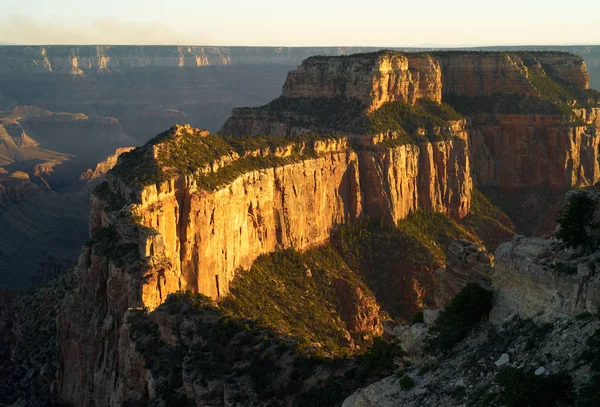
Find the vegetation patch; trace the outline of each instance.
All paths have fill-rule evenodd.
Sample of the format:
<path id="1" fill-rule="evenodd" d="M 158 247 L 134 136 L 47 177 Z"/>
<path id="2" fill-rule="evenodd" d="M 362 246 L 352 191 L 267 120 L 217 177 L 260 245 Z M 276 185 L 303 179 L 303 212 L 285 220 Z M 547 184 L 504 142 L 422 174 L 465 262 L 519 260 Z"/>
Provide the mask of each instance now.
<path id="1" fill-rule="evenodd" d="M 289 123 L 295 126 L 320 129 L 326 131 L 373 135 L 390 131 L 398 132 L 399 136 L 395 140 L 395 144 L 411 144 L 422 141 L 436 141 L 451 138 L 438 128 L 447 127 L 449 121 L 458 120 L 462 118 L 449 104 L 423 99 L 413 105 L 400 101 L 386 103 L 374 112 L 367 113 L 366 108 L 358 99 L 342 97 L 331 98 L 321 97 L 302 97 L 294 98 L 280 97 L 266 105 L 258 108 L 247 108 L 247 110 L 267 111 L 276 116 L 278 120 Z"/>
<path id="2" fill-rule="evenodd" d="M 302 135 L 286 137 L 262 136 L 239 138 L 215 135 L 185 127 L 174 127 L 152 139 L 143 146 L 121 155 L 119 162 L 110 172 L 122 181 L 133 188 L 139 188 L 168 180 L 177 175 L 194 175 L 199 186 L 212 191 L 230 181 L 245 172 L 284 165 L 304 159 L 315 158 L 314 143 L 320 140 L 329 140 L 341 137 L 337 135 Z M 291 154 L 284 157 L 275 153 L 277 149 L 291 147 Z M 246 153 L 260 151 L 257 156 L 245 156 Z M 97 193 L 107 194 L 104 185 Z M 219 168 L 212 172 L 213 164 L 218 164 Z M 155 145 L 158 151 L 155 159 L 154 152 Z"/>
<path id="3" fill-rule="evenodd" d="M 221 308 L 233 316 L 255 320 L 263 326 L 270 327 L 281 334 L 295 337 L 300 350 L 308 350 L 316 355 L 329 356 L 348 356 L 351 352 L 353 342 L 361 340 L 357 337 L 352 341 L 342 318 L 342 306 L 336 284 L 338 280 L 343 280 L 351 286 L 358 287 L 366 293 L 370 291 L 356 274 L 351 272 L 338 253 L 329 246 L 325 245 L 302 253 L 289 249 L 258 257 L 249 271 L 240 271 L 230 287 L 230 294 L 220 302 Z"/>
<path id="4" fill-rule="evenodd" d="M 324 361 L 320 364 L 313 360 L 313 367 L 326 367 L 333 373 L 325 380 L 320 381 L 316 386 L 300 393 L 294 405 L 298 407 L 311 406 L 341 406 L 343 401 L 359 388 L 365 387 L 387 376 L 394 374 L 397 369 L 397 364 L 405 355 L 398 344 L 388 343 L 378 337 L 368 350 L 352 359 L 343 359 Z M 297 375 L 292 380 L 298 380 Z M 312 369 L 311 373 L 316 372 Z"/>
<path id="5" fill-rule="evenodd" d="M 171 294 L 161 306 L 151 314 L 144 311 L 131 312 L 128 322 L 137 351 L 143 355 L 146 365 L 152 372 L 154 381 L 159 397 L 153 400 L 140 402 L 129 402 L 129 406 L 189 405 L 190 401 L 185 396 L 183 389 L 183 378 L 192 378 L 195 387 L 205 390 L 208 404 L 212 395 L 222 403 L 223 395 L 209 391 L 216 383 L 227 386 L 229 396 L 234 404 L 241 405 L 302 406 L 317 405 L 338 406 L 358 388 L 372 383 L 395 372 L 397 359 L 404 356 L 398 345 L 387 343 L 379 338 L 362 353 L 353 357 L 323 357 L 303 352 L 295 345 L 297 338 L 280 334 L 264 326 L 262 322 L 231 315 L 228 311 L 216 306 L 212 300 L 204 296 L 188 292 Z M 169 344 L 162 340 L 153 316 L 157 313 L 163 314 L 160 321 L 170 321 L 171 333 L 178 338 L 177 345 Z"/>
<path id="6" fill-rule="evenodd" d="M 549 407 L 573 403 L 575 395 L 571 378 L 567 373 L 563 372 L 555 374 L 536 376 L 533 370 L 522 370 L 510 367 L 503 367 L 496 376 L 496 380 L 500 387 L 500 400 L 502 404 L 508 407 Z"/>
<path id="7" fill-rule="evenodd" d="M 444 310 L 439 317 L 431 331 L 432 336 L 426 344 L 425 348 L 431 352 L 446 352 L 452 349 L 458 342 L 466 337 L 477 324 L 487 318 L 492 307 L 492 299 L 493 295 L 492 291 L 483 288 L 477 284 L 469 283 L 457 295 Z"/>
<path id="8" fill-rule="evenodd" d="M 573 247 L 581 245 L 590 245 L 592 246 L 596 243 L 591 241 L 588 231 L 588 227 L 591 226 L 593 216 L 597 202 L 585 191 L 575 191 L 567 198 L 567 202 L 559 214 L 557 221 L 560 227 L 555 234 L 555 237 L 565 242 L 568 246 Z"/>
<path id="9" fill-rule="evenodd" d="M 415 139 L 422 137 L 424 141 L 437 141 L 445 138 L 440 133 L 435 131 L 437 128 L 448 125 L 448 121 L 461 119 L 463 117 L 455 111 L 451 106 L 444 103 L 439 103 L 429 100 L 421 100 L 414 106 L 404 102 L 387 102 L 369 116 L 369 131 L 374 134 L 383 133 L 389 131 L 404 131 Z M 421 136 L 418 130 L 424 130 L 425 134 Z"/>
<path id="10" fill-rule="evenodd" d="M 445 252 L 451 242 L 459 238 L 475 242 L 479 242 L 478 237 L 448 216 L 442 213 L 436 212 L 416 211 L 398 223 L 398 230 L 403 235 L 412 237 L 418 240 L 420 244 L 426 247 L 431 257 L 418 259 L 423 264 L 432 264 L 432 259 L 434 264 L 444 265 L 446 258 Z"/>
<path id="11" fill-rule="evenodd" d="M 445 97 L 446 102 L 463 115 L 472 115 L 484 113 L 495 114 L 565 114 L 570 112 L 569 108 L 565 108 L 558 105 L 549 100 L 534 98 L 526 95 L 514 94 L 497 93 L 492 95 L 485 95 L 473 97 L 451 94 Z"/>
<path id="12" fill-rule="evenodd" d="M 108 182 L 104 181 L 94 189 L 93 194 L 107 203 L 107 209 L 110 211 L 117 211 L 124 207 L 129 202 L 119 194 L 113 192 L 109 186 Z"/>
<path id="13" fill-rule="evenodd" d="M 406 391 L 411 389 L 414 388 L 415 384 L 414 380 L 409 376 L 405 374 L 399 378 L 399 384 L 401 388 L 401 389 Z"/>
<path id="14" fill-rule="evenodd" d="M 96 231 L 90 242 L 91 245 L 97 252 L 115 262 L 119 265 L 126 264 L 130 264 L 140 260 L 139 248 L 136 243 L 124 243 L 121 238 L 114 225 L 111 225 L 107 227 L 102 227 Z"/>

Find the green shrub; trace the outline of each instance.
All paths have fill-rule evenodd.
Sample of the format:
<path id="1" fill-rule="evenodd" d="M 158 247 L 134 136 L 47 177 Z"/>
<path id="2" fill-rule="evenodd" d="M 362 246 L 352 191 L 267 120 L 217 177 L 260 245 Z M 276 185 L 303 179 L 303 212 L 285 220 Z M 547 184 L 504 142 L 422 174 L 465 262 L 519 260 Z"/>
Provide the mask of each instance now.
<path id="1" fill-rule="evenodd" d="M 426 344 L 425 348 L 431 352 L 444 351 L 448 351 L 461 340 L 466 337 L 473 328 L 481 321 L 487 317 L 492 307 L 492 301 L 493 293 L 476 284 L 471 283 L 464 287 L 445 309 L 437 320 L 432 330 L 433 335 Z"/>
<path id="2" fill-rule="evenodd" d="M 412 321 L 413 325 L 415 323 L 422 323 L 424 322 L 424 318 L 423 311 L 419 311 L 414 314 Z"/>
<path id="3" fill-rule="evenodd" d="M 405 374 L 404 375 L 400 377 L 399 382 L 401 389 L 406 391 L 412 389 L 415 385 L 415 383 L 413 379 L 409 376 Z"/>
<path id="4" fill-rule="evenodd" d="M 590 244 L 590 238 L 586 229 L 591 223 L 596 203 L 586 191 L 576 191 L 569 196 L 566 204 L 560 212 L 557 221 L 560 227 L 555 236 L 570 246 L 573 247 L 585 244 Z"/>
<path id="5" fill-rule="evenodd" d="M 567 373 L 563 372 L 546 376 L 536 376 L 533 370 L 521 370 L 510 367 L 505 367 L 496 375 L 496 380 L 500 388 L 500 400 L 506 407 L 550 407 L 559 405 L 562 403 L 572 403 L 574 400 L 574 393 L 572 379 Z"/>

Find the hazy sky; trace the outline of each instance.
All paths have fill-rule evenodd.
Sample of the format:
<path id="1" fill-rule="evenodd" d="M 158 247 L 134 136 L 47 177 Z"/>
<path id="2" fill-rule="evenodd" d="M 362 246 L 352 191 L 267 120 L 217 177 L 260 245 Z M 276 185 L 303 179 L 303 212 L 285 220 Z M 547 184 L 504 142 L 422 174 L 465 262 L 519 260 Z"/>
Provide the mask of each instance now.
<path id="1" fill-rule="evenodd" d="M 380 0 L 376 1 L 354 0 L 210 0 L 93 0 L 0 0 L 0 42 L 31 44 L 160 44 L 235 45 L 290 45 L 421 46 L 587 44 L 600 44 L 600 0 L 507 0 L 501 1 L 477 0 Z"/>

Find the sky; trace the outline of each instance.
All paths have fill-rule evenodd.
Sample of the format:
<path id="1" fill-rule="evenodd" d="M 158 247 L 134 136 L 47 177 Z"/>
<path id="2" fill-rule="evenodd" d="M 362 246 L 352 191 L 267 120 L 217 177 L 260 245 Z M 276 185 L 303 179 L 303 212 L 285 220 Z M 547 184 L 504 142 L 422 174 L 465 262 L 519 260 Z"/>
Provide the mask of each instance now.
<path id="1" fill-rule="evenodd" d="M 169 0 L 0 0 L 0 43 L 37 44 L 126 44 L 278 46 L 382 46 L 392 47 L 415 46 L 553 45 L 600 44 L 600 0 L 559 1 L 555 0 L 493 0 L 380 0 L 376 1 L 354 0 L 245 0 Z"/>

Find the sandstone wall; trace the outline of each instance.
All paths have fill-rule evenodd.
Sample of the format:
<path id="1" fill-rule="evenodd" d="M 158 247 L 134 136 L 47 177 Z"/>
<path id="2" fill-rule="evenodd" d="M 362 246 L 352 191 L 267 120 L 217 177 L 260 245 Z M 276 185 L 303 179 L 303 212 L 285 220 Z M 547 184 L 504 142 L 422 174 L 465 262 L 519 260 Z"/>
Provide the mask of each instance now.
<path id="1" fill-rule="evenodd" d="M 361 184 L 364 191 L 364 211 L 372 217 L 381 217 L 395 223 L 417 210 L 438 211 L 459 219 L 467 215 L 469 210 L 472 185 L 469 169 L 469 159 L 466 142 L 461 140 L 452 140 L 444 142 L 420 143 L 414 145 L 405 145 L 389 149 L 372 151 L 364 151 L 360 153 L 361 173 Z"/>
<path id="2" fill-rule="evenodd" d="M 595 115 L 593 110 L 588 116 L 591 125 L 575 125 L 568 123 L 559 115 L 504 115 L 482 116 L 474 118 L 469 135 L 469 146 L 473 164 L 472 170 L 474 182 L 482 186 L 496 186 L 504 188 L 517 188 L 545 184 L 554 189 L 562 189 L 574 186 L 591 186 L 600 179 L 600 161 L 599 148 L 600 138 L 597 132 L 598 128 L 594 124 Z"/>
<path id="3" fill-rule="evenodd" d="M 362 211 L 358 174 L 358 159 L 354 152 L 342 151 L 298 163 L 244 174 L 225 187 L 212 192 L 197 190 L 192 180 L 182 178 L 158 185 L 135 210 L 143 225 L 157 230 L 159 234 L 142 243 L 145 257 L 151 257 L 156 264 L 165 259 L 170 266 L 164 267 L 154 266 L 155 271 L 144 286 L 142 297 L 143 305 L 154 308 L 164 301 L 168 294 L 180 290 L 190 289 L 215 298 L 227 294 L 229 284 L 239 267 L 248 269 L 257 256 L 282 248 L 303 249 L 326 242 L 333 226 L 357 218 Z"/>
<path id="4" fill-rule="evenodd" d="M 101 226 L 113 226 L 123 242 L 135 244 L 146 263 L 120 262 L 112 256 L 84 249 L 78 267 L 75 293 L 66 300 L 59 314 L 59 339 L 62 364 L 58 374 L 59 397 L 82 406 L 108 405 L 117 407 L 124 399 L 146 399 L 151 387 L 127 338 L 125 315 L 129 308 L 146 307 L 153 310 L 164 301 L 169 293 L 188 289 L 217 298 L 226 294 L 238 267 L 249 268 L 258 255 L 282 248 L 303 249 L 326 242 L 334 225 L 355 219 L 365 211 L 395 221 L 418 209 L 440 210 L 458 218 L 468 213 L 471 186 L 465 140 L 451 141 L 396 147 L 379 154 L 362 152 L 360 157 L 343 142 L 315 145 L 318 157 L 278 167 L 245 173 L 223 187 L 213 191 L 201 190 L 192 176 L 182 176 L 146 187 L 141 192 L 141 202 L 131 207 L 136 223 L 109 208 L 109 203 L 94 194 L 90 216 L 90 230 L 96 234 Z M 365 162 L 378 172 L 364 176 L 363 171 L 370 171 Z M 123 188 L 121 184 L 112 180 L 113 188 Z M 375 187 L 378 181 L 386 184 L 383 189 Z M 388 202 L 385 208 L 372 202 Z M 139 377 L 135 383 L 127 377 Z M 124 188 L 123 195 L 132 193 Z"/>
<path id="5" fill-rule="evenodd" d="M 32 47 L 0 47 L 0 53 L 2 60 L 0 67 L 0 73 L 16 73 L 25 71 L 32 73 L 58 73 L 74 75 L 80 75 L 88 73 L 104 73 L 123 68 L 131 68 L 152 66 L 157 67 L 197 67 L 211 65 L 228 65 L 232 62 L 227 52 L 217 47 L 197 47 L 176 46 L 170 47 L 148 46 L 125 46 L 121 47 L 107 46 L 86 46 L 82 47 L 60 46 L 36 46 Z"/>
<path id="6" fill-rule="evenodd" d="M 232 111 L 231 116 L 224 124 L 219 133 L 224 135 L 241 136 L 249 135 L 250 136 L 266 135 L 283 136 L 290 136 L 302 134 L 309 134 L 319 131 L 319 129 L 302 127 L 293 124 L 295 115 L 291 112 L 271 112 L 266 110 L 242 108 L 237 108 Z M 322 129 L 321 133 L 327 133 L 327 129 Z"/>

